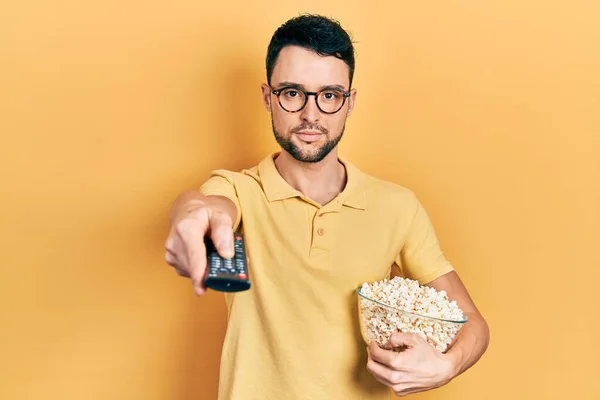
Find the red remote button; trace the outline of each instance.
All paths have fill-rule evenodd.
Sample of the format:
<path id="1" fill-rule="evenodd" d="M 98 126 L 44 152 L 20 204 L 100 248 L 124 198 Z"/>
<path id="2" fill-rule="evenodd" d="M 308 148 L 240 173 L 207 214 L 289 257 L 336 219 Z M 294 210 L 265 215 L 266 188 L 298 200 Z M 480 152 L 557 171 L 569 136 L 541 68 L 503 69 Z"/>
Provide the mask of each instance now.
<path id="1" fill-rule="evenodd" d="M 243 280 L 247 279 L 247 275 L 243 273 L 239 273 L 238 276 L 239 279 L 243 279 Z"/>

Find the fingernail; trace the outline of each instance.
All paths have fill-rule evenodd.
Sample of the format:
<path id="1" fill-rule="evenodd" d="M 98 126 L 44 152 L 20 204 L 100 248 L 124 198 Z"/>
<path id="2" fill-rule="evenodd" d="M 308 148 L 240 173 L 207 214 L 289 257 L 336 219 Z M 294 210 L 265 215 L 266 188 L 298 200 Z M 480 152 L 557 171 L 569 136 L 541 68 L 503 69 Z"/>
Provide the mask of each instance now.
<path id="1" fill-rule="evenodd" d="M 226 241 L 221 242 L 218 249 L 219 249 L 219 253 L 220 253 L 225 257 L 229 258 L 233 257 L 234 254 L 231 248 L 232 246 L 230 241 L 228 240 L 224 240 Z"/>
<path id="2" fill-rule="evenodd" d="M 233 257 L 233 253 L 230 248 L 230 247 L 223 246 L 221 249 L 221 251 L 225 258 L 226 257 Z"/>

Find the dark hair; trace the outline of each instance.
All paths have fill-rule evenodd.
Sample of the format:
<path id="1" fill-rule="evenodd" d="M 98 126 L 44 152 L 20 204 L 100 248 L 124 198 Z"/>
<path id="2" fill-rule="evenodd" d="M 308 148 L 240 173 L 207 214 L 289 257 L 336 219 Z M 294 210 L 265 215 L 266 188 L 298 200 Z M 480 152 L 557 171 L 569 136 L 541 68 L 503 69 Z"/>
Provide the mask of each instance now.
<path id="1" fill-rule="evenodd" d="M 267 81 L 270 85 L 270 81 L 277 58 L 282 48 L 292 45 L 299 46 L 313 51 L 322 56 L 333 56 L 344 61 L 348 65 L 350 74 L 349 80 L 351 86 L 353 78 L 355 66 L 355 59 L 353 43 L 349 35 L 342 27 L 338 21 L 323 16 L 317 15 L 304 14 L 293 18 L 287 21 L 276 30 L 272 37 L 268 47 L 266 61 Z"/>

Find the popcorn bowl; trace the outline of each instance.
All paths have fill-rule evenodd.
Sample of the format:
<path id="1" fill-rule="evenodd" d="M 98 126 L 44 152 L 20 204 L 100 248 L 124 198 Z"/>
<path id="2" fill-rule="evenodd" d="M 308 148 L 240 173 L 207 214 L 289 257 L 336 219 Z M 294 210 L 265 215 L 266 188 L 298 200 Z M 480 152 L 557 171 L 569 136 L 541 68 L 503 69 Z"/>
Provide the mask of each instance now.
<path id="1" fill-rule="evenodd" d="M 356 291 L 358 299 L 358 309 L 360 330 L 363 339 L 367 345 L 373 341 L 382 346 L 387 343 L 390 337 L 396 332 L 416 333 L 441 352 L 446 352 L 459 331 L 468 320 L 466 316 L 459 320 L 444 319 L 405 311 L 399 308 L 387 305 L 381 302 L 367 297 L 360 286 Z M 402 352 L 402 348 L 394 350 Z"/>

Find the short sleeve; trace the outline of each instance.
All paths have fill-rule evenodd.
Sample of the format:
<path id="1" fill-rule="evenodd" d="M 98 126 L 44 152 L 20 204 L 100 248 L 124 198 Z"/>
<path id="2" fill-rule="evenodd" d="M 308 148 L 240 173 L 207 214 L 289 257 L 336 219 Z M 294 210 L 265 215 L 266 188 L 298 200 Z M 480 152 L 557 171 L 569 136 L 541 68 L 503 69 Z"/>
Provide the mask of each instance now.
<path id="1" fill-rule="evenodd" d="M 199 190 L 202 194 L 209 196 L 222 196 L 228 198 L 234 203 L 237 210 L 237 214 L 236 221 L 234 221 L 233 230 L 236 231 L 240 224 L 242 216 L 241 209 L 234 178 L 232 172 L 224 170 L 217 170 L 212 172 L 210 178 L 202 184 Z"/>
<path id="2" fill-rule="evenodd" d="M 419 281 L 420 284 L 425 284 L 453 270 L 451 263 L 447 260 L 441 249 L 434 229 L 426 211 L 415 196 L 416 208 L 406 236 L 405 242 L 399 255 L 396 262 L 401 268 L 403 275 L 407 278 Z"/>

